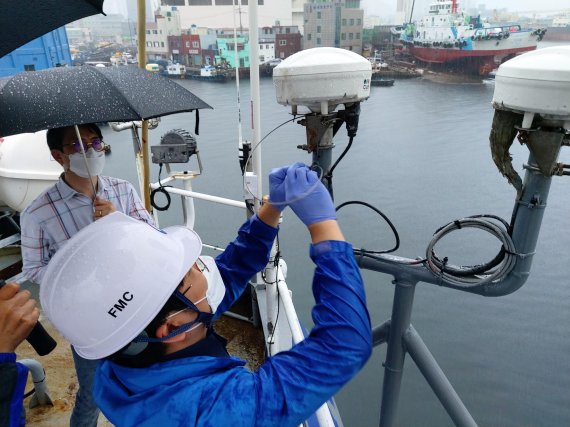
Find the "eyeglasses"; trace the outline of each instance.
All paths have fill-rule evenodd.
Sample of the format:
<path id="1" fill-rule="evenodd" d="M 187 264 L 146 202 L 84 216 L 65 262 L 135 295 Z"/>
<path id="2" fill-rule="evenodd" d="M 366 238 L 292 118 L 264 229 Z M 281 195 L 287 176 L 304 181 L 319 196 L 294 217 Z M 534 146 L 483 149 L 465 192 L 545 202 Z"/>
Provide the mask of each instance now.
<path id="1" fill-rule="evenodd" d="M 209 270 L 205 263 L 200 259 L 202 258 L 198 258 L 191 268 L 197 270 L 201 273 L 204 273 L 204 271 L 209 272 Z M 186 276 L 184 277 L 183 277 L 177 289 L 182 289 L 184 286 Z M 183 296 L 192 288 L 192 283 L 190 283 L 188 287 L 183 291 L 185 292 L 181 292 Z"/>
<path id="2" fill-rule="evenodd" d="M 99 152 L 104 150 L 106 146 L 102 138 L 94 138 L 89 141 L 82 138 L 81 142 L 85 151 L 92 147 L 94 151 Z M 68 144 L 65 144 L 61 147 L 71 146 L 75 153 L 82 153 L 81 145 L 79 140 L 75 140 Z"/>
<path id="3" fill-rule="evenodd" d="M 209 272 L 209 270 L 206 264 L 202 261 L 200 257 L 198 257 L 195 263 L 195 265 L 200 272 L 202 273 L 205 271 Z"/>
<path id="4" fill-rule="evenodd" d="M 164 317 L 162 323 L 171 318 L 183 312 L 190 310 L 195 311 L 199 311 L 196 306 L 198 304 L 205 300 L 206 295 L 199 300 L 195 302 L 188 300 L 195 307 L 187 307 L 183 308 L 171 313 Z M 198 258 L 191 268 L 200 271 L 201 274 L 205 271 L 209 272 L 209 270 L 205 263 L 199 258 Z M 187 299 L 186 294 L 192 287 L 192 283 L 190 283 L 183 292 L 178 291 L 181 295 Z M 181 281 L 177 289 L 179 290 L 183 288 L 185 283 L 184 282 L 186 275 Z"/>

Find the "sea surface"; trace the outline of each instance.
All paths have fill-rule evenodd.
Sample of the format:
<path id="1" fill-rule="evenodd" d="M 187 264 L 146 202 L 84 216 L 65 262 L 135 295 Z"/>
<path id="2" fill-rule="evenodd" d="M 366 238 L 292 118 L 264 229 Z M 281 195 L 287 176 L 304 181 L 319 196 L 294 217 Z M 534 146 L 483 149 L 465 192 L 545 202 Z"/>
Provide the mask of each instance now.
<path id="1" fill-rule="evenodd" d="M 570 177 L 555 177 L 553 181 L 530 277 L 523 287 L 511 295 L 492 299 L 422 283 L 417 285 L 412 322 L 480 426 L 529 427 L 570 426 L 570 214 Z M 492 102 L 494 80 L 468 85 L 446 85 L 421 79 L 397 80 L 393 87 L 372 87 L 370 99 L 362 103 L 358 132 L 352 148 L 336 169 L 333 180 L 336 205 L 349 200 L 365 201 L 384 212 L 396 226 L 402 242 L 397 254 L 408 258 L 423 257 L 434 231 L 452 220 L 475 214 L 494 214 L 510 220 L 516 192 L 498 172 L 491 158 L 488 139 L 493 115 Z M 238 107 L 235 83 L 222 84 L 184 80 L 178 82 L 210 104 L 214 110 L 201 110 L 197 140 L 204 171 L 192 184 L 196 191 L 242 200 L 243 188 L 238 161 Z M 363 371 L 335 396 L 346 427 L 378 426 L 386 345 L 377 347 Z M 310 328 L 313 301 L 311 286 L 312 265 L 308 257 L 309 234 L 291 212 L 286 212 L 280 234 L 281 252 L 288 265 L 288 282 L 300 318 Z M 444 427 L 454 425 L 414 364 L 407 356 L 396 424 L 402 426 Z M 341 227 L 354 246 L 374 250 L 391 248 L 394 240 L 389 228 L 376 213 L 365 208 L 348 206 L 339 212 Z M 270 169 L 298 161 L 310 163 L 310 155 L 296 147 L 305 142 L 305 130 L 293 121 L 272 132 L 261 145 L 265 177 Z M 246 214 L 242 211 L 196 200 L 197 218 L 195 227 L 205 242 L 222 246 L 231 240 Z M 458 263 L 472 264 L 487 261 L 498 251 L 499 243 L 486 234 L 468 230 L 452 233 L 436 250 Z M 390 317 L 393 289 L 390 276 L 363 270 L 370 315 L 374 326 Z M 105 128 L 105 137 L 112 147 L 105 173 L 137 182 L 129 132 L 117 133 Z M 276 103 L 272 79 L 261 79 L 261 135 L 265 135 L 292 117 L 289 109 Z M 163 117 L 160 126 L 150 132 L 150 144 L 157 144 L 165 132 L 178 127 L 194 132 L 195 113 Z M 241 114 L 244 136 L 251 139 L 249 81 L 241 82 Z M 181 222 L 180 203 L 175 196 L 170 210 L 159 214 L 161 227 Z M 529 151 L 516 142 L 512 145 L 513 165 L 521 173 Z M 343 151 L 348 141 L 344 126 L 335 137 L 334 160 Z M 569 148 L 564 148 L 560 160 L 570 164 Z M 153 164 L 151 180 L 158 180 L 158 168 Z M 198 169 L 194 157 L 188 167 Z"/>

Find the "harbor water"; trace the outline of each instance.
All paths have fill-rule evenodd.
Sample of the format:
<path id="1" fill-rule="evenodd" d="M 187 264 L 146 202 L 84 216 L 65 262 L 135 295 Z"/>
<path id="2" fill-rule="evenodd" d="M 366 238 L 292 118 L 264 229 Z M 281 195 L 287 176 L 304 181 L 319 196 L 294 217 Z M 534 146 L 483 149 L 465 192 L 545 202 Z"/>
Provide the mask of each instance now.
<path id="1" fill-rule="evenodd" d="M 528 427 L 570 426 L 570 232 L 570 178 L 555 177 L 553 181 L 530 277 L 524 286 L 510 296 L 488 298 L 427 284 L 418 284 L 411 321 L 480 426 Z M 494 166 L 489 147 L 494 80 L 468 85 L 447 85 L 419 79 L 398 80 L 393 87 L 372 87 L 371 97 L 361 105 L 359 128 L 352 148 L 333 173 L 335 204 L 351 200 L 364 201 L 383 211 L 392 221 L 400 234 L 401 246 L 396 254 L 410 258 L 422 257 L 435 230 L 451 221 L 474 214 L 494 214 L 510 220 L 516 193 Z M 205 172 L 192 183 L 195 191 L 242 200 L 243 188 L 238 161 L 237 123 L 238 113 L 235 85 L 180 80 L 179 84 L 190 89 L 215 109 L 200 111 L 198 145 Z M 386 346 L 375 347 L 373 355 L 361 373 L 335 397 L 346 427 L 378 426 Z M 290 211 L 286 211 L 279 238 L 283 257 L 289 266 L 287 279 L 300 319 L 310 328 L 312 303 L 311 280 L 313 267 L 308 256 L 309 235 Z M 445 427 L 453 425 L 412 360 L 407 356 L 398 410 L 397 426 Z M 347 206 L 338 213 L 343 231 L 354 246 L 371 250 L 390 249 L 395 242 L 389 228 L 376 213 L 363 207 Z M 310 155 L 296 147 L 305 143 L 305 129 L 292 121 L 269 135 L 262 144 L 265 193 L 269 169 L 297 161 L 311 163 Z M 437 246 L 438 253 L 454 263 L 475 264 L 488 261 L 499 251 L 499 243 L 487 234 L 467 230 L 455 232 Z M 205 242 L 222 246 L 231 241 L 246 212 L 196 200 L 197 217 L 195 226 Z M 374 326 L 390 317 L 393 289 L 390 276 L 363 270 L 369 311 Z M 112 147 L 105 173 L 137 182 L 129 131 L 118 133 L 105 128 L 104 138 Z M 289 109 L 276 103 L 272 79 L 261 79 L 261 136 L 293 117 Z M 195 114 L 187 113 L 163 118 L 158 128 L 150 132 L 150 144 L 157 144 L 165 132 L 178 127 L 194 132 Z M 242 118 L 245 138 L 250 138 L 249 82 L 241 82 Z M 171 208 L 159 215 L 161 227 L 181 222 L 180 201 L 174 196 Z M 529 151 L 515 141 L 512 147 L 513 163 L 521 175 Z M 335 137 L 334 160 L 340 155 L 348 141 L 344 126 Z M 158 167 L 153 164 L 151 181 L 158 180 Z M 562 150 L 561 159 L 569 164 L 570 154 Z M 196 159 L 191 159 L 189 167 L 197 170 Z"/>

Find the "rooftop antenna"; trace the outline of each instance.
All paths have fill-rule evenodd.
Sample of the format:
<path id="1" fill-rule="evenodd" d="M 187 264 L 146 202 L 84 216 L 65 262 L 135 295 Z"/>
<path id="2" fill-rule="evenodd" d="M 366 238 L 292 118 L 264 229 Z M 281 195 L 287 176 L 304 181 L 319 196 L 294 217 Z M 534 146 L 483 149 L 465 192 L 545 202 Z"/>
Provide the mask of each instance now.
<path id="1" fill-rule="evenodd" d="M 236 82 L 237 100 L 238 124 L 238 149 L 243 152 L 242 122 L 241 121 L 241 102 L 240 97 L 239 74 L 239 59 L 237 47 L 237 35 L 235 14 L 236 10 L 236 6 L 234 1 L 233 16 L 233 21 L 234 43 L 234 53 L 235 75 Z M 241 28 L 241 0 L 238 0 L 237 4 L 238 10 L 240 14 L 240 30 Z M 244 158 L 248 158 L 247 157 L 244 152 Z M 245 169 L 243 172 L 245 173 Z"/>
<path id="2" fill-rule="evenodd" d="M 412 3 L 411 11 L 410 12 L 409 23 L 412 23 L 412 20 L 413 12 L 415 4 L 415 0 L 413 0 Z"/>

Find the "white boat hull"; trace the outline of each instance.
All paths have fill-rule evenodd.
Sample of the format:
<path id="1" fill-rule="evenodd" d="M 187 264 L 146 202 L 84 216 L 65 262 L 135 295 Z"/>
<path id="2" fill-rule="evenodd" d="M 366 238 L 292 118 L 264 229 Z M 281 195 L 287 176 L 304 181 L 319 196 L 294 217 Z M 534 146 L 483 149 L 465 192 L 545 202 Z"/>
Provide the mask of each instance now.
<path id="1" fill-rule="evenodd" d="M 0 138 L 0 206 L 4 209 L 8 208 L 18 212 L 23 210 L 39 195 L 58 180 L 63 168 L 51 157 L 45 138 L 46 130 L 42 132 L 22 134 Z"/>

